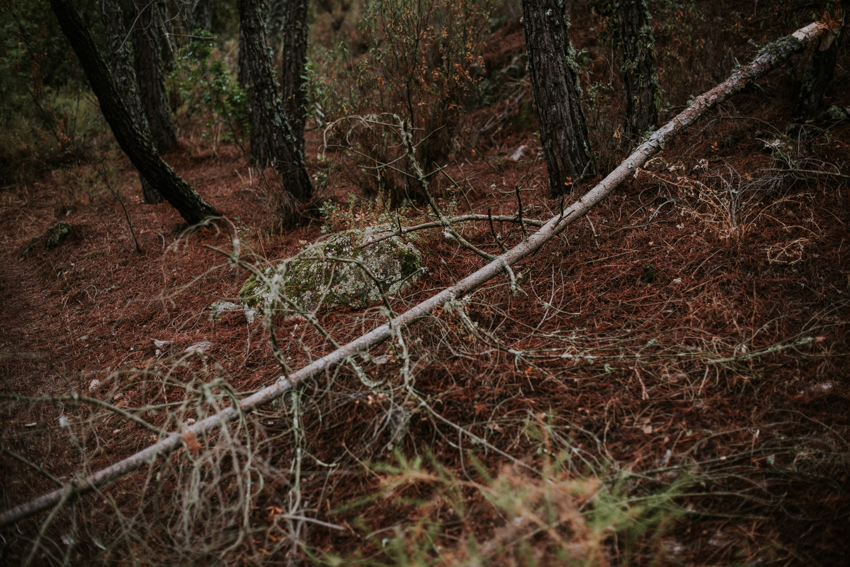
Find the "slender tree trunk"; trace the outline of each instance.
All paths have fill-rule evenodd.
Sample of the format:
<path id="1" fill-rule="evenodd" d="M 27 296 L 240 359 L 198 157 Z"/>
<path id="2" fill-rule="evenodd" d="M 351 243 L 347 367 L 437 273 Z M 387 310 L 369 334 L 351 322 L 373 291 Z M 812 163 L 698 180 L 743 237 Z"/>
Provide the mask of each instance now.
<path id="1" fill-rule="evenodd" d="M 152 142 L 159 153 L 166 153 L 177 141 L 176 132 L 171 117 L 166 88 L 161 44 L 163 32 L 159 23 L 158 8 L 155 2 L 144 2 L 144 0 L 135 0 L 136 11 L 132 34 L 135 58 L 135 68 L 140 97 L 150 129 Z"/>
<path id="2" fill-rule="evenodd" d="M 113 80 L 131 117 L 143 136 L 150 138 L 149 127 L 142 106 L 137 89 L 135 72 L 133 64 L 132 42 L 127 40 L 128 30 L 120 4 L 112 0 L 99 0 Z M 144 176 L 140 174 L 140 181 L 142 186 L 145 203 L 158 203 L 162 201 L 162 197 L 154 187 Z"/>
<path id="3" fill-rule="evenodd" d="M 155 0 L 155 5 L 157 9 L 153 14 L 157 19 L 157 28 L 159 33 L 157 35 L 160 52 L 160 56 L 163 62 L 163 67 L 168 74 L 175 69 L 175 47 L 172 39 L 174 36 L 174 28 L 172 20 L 169 13 L 169 6 L 166 0 Z"/>
<path id="4" fill-rule="evenodd" d="M 191 6 L 191 29 L 201 29 L 208 32 L 211 31 L 212 26 L 213 8 L 213 0 L 196 0 Z"/>
<path id="5" fill-rule="evenodd" d="M 207 203 L 158 156 L 154 147 L 138 128 L 113 81 L 108 68 L 80 16 L 68 0 L 51 0 L 51 6 L 65 35 L 81 64 L 104 115 L 122 149 L 140 173 L 150 181 L 187 222 L 194 224 L 213 216 L 218 216 L 218 212 Z"/>
<path id="6" fill-rule="evenodd" d="M 616 42 L 622 53 L 622 73 L 626 94 L 626 114 L 623 126 L 623 144 L 631 145 L 647 131 L 656 126 L 658 115 L 655 101 L 658 90 L 653 32 L 650 23 L 650 15 L 645 0 L 619 0 L 613 10 Z"/>
<path id="7" fill-rule="evenodd" d="M 280 174 L 283 191 L 298 202 L 307 202 L 312 195 L 312 187 L 309 176 L 306 171 L 303 150 L 303 139 L 298 140 L 284 111 L 279 95 L 280 90 L 273 69 L 263 24 L 260 18 L 259 0 L 238 0 L 239 9 L 245 48 L 245 63 L 249 80 L 248 95 L 251 111 L 251 147 L 253 163 L 258 167 L 274 166 Z"/>
<path id="8" fill-rule="evenodd" d="M 281 95 L 284 112 L 289 121 L 300 152 L 304 155 L 304 135 L 306 120 L 306 94 L 304 82 L 304 76 L 306 71 L 308 27 L 307 22 L 307 16 L 308 4 L 307 0 L 277 0 L 282 6 L 283 10 L 281 23 L 283 59 L 282 64 L 282 88 Z"/>
<path id="9" fill-rule="evenodd" d="M 595 173 L 593 164 L 585 119 L 580 107 L 577 81 L 572 59 L 573 50 L 568 37 L 569 20 L 567 12 L 568 6 L 566 0 L 523 0 L 523 16 L 530 68 L 531 81 L 538 118 L 540 135 L 553 195 L 559 195 L 571 191 L 572 187 Z"/>
<path id="10" fill-rule="evenodd" d="M 845 13 L 843 22 L 832 22 L 836 25 L 830 27 L 830 30 L 821 37 L 818 45 L 812 53 L 811 58 L 807 67 L 795 107 L 795 114 L 804 115 L 813 115 L 820 110 L 823 105 L 824 97 L 832 83 L 837 58 L 844 36 L 848 30 L 847 21 L 848 17 Z M 850 9 L 849 2 L 844 1 L 845 9 Z"/>

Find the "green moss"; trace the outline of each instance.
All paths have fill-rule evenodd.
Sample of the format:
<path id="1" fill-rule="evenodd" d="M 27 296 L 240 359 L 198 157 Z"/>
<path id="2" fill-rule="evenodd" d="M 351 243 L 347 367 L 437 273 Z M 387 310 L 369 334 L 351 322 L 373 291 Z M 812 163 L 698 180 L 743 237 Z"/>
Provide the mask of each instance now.
<path id="1" fill-rule="evenodd" d="M 259 302 L 259 297 L 256 292 L 256 290 L 258 283 L 256 276 L 252 275 L 245 282 L 240 290 L 239 295 L 240 300 L 242 303 L 252 307 L 256 306 Z"/>
<path id="2" fill-rule="evenodd" d="M 403 277 L 408 278 L 412 276 L 421 269 L 421 259 L 418 254 L 406 249 L 401 249 L 401 270 Z"/>

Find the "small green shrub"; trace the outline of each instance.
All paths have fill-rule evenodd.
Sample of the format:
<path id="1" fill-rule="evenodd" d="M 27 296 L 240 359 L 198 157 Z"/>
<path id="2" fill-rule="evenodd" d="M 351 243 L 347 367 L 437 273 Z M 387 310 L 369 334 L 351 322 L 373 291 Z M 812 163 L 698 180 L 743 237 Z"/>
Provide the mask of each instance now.
<path id="1" fill-rule="evenodd" d="M 217 44 L 215 36 L 203 30 L 196 30 L 188 44 L 181 48 L 176 59 L 177 64 L 169 79 L 171 103 L 179 118 L 186 120 L 199 120 L 205 129 L 202 137 L 211 139 L 214 143 L 220 140 L 239 142 L 241 133 L 248 128 L 248 116 L 247 95 L 234 79 L 227 58 Z"/>

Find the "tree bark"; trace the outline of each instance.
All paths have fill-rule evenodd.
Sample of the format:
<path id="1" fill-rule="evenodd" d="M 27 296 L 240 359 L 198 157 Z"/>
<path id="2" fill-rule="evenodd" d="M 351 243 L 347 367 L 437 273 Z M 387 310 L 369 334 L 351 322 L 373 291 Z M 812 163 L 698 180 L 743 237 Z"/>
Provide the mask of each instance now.
<path id="1" fill-rule="evenodd" d="M 619 0 L 614 7 L 613 15 L 616 19 L 615 28 L 615 40 L 622 54 L 622 73 L 626 94 L 626 114 L 622 130 L 622 143 L 630 146 L 646 132 L 656 126 L 658 115 L 655 101 L 658 90 L 653 32 L 650 23 L 651 18 L 645 0 Z"/>
<path id="2" fill-rule="evenodd" d="M 282 88 L 281 95 L 284 112 L 289 121 L 300 153 L 304 155 L 304 135 L 306 120 L 306 95 L 304 80 L 306 70 L 308 29 L 307 22 L 308 0 L 277 0 L 282 6 L 283 10 L 281 22 L 283 59 L 282 64 Z"/>
<path id="3" fill-rule="evenodd" d="M 264 2 L 266 11 L 264 15 L 265 29 L 270 49 L 271 49 L 273 61 L 281 54 L 281 50 L 283 43 L 287 14 L 291 9 L 292 4 L 301 2 L 301 0 L 266 0 Z"/>
<path id="4" fill-rule="evenodd" d="M 175 47 L 172 39 L 174 36 L 174 28 L 172 19 L 169 13 L 169 3 L 165 0 L 155 0 L 154 4 L 157 9 L 154 14 L 157 21 L 158 34 L 157 35 L 161 58 L 163 62 L 163 68 L 167 74 L 174 70 L 176 62 Z"/>
<path id="5" fill-rule="evenodd" d="M 140 96 L 151 134 L 151 140 L 159 153 L 166 153 L 177 141 L 176 132 L 171 117 L 166 88 L 162 52 L 163 48 L 162 44 L 164 32 L 159 23 L 157 2 L 140 3 L 144 0 L 136 0 L 134 4 L 135 8 L 135 22 L 132 28 L 132 36 L 134 48 L 136 77 Z"/>
<path id="6" fill-rule="evenodd" d="M 523 16 L 533 92 L 538 118 L 538 124 L 553 195 L 557 196 L 569 191 L 582 180 L 595 174 L 585 119 L 580 107 L 577 83 L 573 60 L 573 50 L 568 37 L 569 20 L 566 0 L 523 0 Z"/>
<path id="7" fill-rule="evenodd" d="M 150 138 L 150 132 L 146 117 L 143 110 L 136 84 L 136 78 L 133 62 L 132 42 L 127 41 L 128 29 L 119 3 L 112 0 L 100 0 L 100 6 L 113 80 L 133 121 L 144 136 Z M 140 181 L 142 186 L 144 201 L 150 204 L 162 202 L 162 197 L 150 182 L 140 173 Z"/>
<path id="8" fill-rule="evenodd" d="M 126 107 L 105 63 L 81 17 L 68 0 L 51 0 L 51 6 L 65 35 L 69 41 L 81 64 L 104 115 L 121 147 L 138 171 L 152 183 L 166 200 L 174 207 L 187 222 L 193 224 L 218 215 L 217 211 L 207 203 L 158 156 L 154 147 L 138 128 Z"/>
<path id="9" fill-rule="evenodd" d="M 195 0 L 191 7 L 191 29 L 201 29 L 208 32 L 211 31 L 212 26 L 213 8 L 213 0 Z"/>
<path id="10" fill-rule="evenodd" d="M 298 139 L 285 113 L 279 95 L 280 90 L 274 72 L 260 12 L 259 0 L 238 0 L 245 56 L 244 60 L 248 77 L 248 95 L 251 112 L 251 149 L 253 162 L 258 167 L 274 166 L 280 175 L 282 188 L 286 194 L 298 202 L 307 202 L 312 195 L 312 184 L 306 170 L 303 151 L 303 136 Z"/>
<path id="11" fill-rule="evenodd" d="M 244 29 L 240 26 L 238 42 L 237 71 L 237 80 L 240 86 L 247 92 L 249 88 L 250 84 L 247 61 L 247 49 Z M 250 108 L 250 100 L 249 102 L 249 110 Z"/>

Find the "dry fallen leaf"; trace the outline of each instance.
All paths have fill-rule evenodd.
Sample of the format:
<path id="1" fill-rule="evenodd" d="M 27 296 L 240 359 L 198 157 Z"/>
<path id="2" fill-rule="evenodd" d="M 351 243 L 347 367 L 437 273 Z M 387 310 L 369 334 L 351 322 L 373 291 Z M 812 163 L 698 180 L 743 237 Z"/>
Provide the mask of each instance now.
<path id="1" fill-rule="evenodd" d="M 200 450 L 201 447 L 195 435 L 192 431 L 186 431 L 182 437 L 184 444 L 194 453 Z"/>

